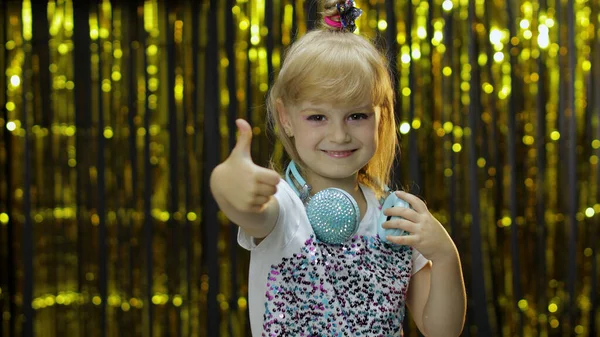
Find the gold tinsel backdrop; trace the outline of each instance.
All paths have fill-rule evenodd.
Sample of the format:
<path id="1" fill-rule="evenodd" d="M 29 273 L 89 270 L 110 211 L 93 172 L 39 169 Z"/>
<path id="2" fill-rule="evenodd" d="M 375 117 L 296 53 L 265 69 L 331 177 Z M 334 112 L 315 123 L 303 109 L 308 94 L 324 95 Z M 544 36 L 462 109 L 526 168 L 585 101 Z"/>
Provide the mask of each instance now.
<path id="1" fill-rule="evenodd" d="M 318 9 L 314 0 L 78 1 L 0 1 L 0 336 L 248 336 L 247 276 L 249 254 L 236 246 L 236 226 L 228 223 L 210 196 L 207 183 L 211 169 L 226 157 L 235 142 L 235 118 L 246 117 L 254 127 L 253 159 L 264 166 L 273 152 L 277 161 L 285 161 L 281 145 L 266 136 L 264 99 L 287 46 L 314 25 Z M 357 0 L 364 13 L 358 21 L 359 33 L 372 38 L 390 58 L 397 91 L 396 111 L 403 151 L 395 169 L 395 181 L 425 198 L 434 215 L 446 225 L 460 250 L 468 293 L 468 319 L 463 336 L 599 336 L 600 178 L 600 3 L 596 0 Z M 406 336 L 419 336 L 413 324 L 407 324 Z"/>

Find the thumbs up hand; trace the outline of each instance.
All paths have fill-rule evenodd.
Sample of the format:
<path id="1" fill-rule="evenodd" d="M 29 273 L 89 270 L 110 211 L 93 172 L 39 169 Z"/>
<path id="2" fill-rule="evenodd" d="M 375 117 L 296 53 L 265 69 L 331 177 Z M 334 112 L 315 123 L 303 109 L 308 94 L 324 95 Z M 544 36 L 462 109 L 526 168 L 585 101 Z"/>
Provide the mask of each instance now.
<path id="1" fill-rule="evenodd" d="M 236 126 L 238 127 L 239 135 L 235 146 L 231 153 L 229 158 L 239 158 L 248 160 L 252 163 L 251 155 L 251 151 L 252 131 L 250 126 L 247 121 L 239 118 L 236 122 Z"/>
<path id="2" fill-rule="evenodd" d="M 280 176 L 276 171 L 259 166 L 254 163 L 251 157 L 251 149 L 252 131 L 250 126 L 244 119 L 239 119 L 235 121 L 239 131 L 239 136 L 236 144 L 229 156 L 225 161 L 216 167 L 212 174 L 211 181 L 211 187 L 215 196 L 219 195 L 235 209 L 239 212 L 261 213 L 269 201 L 276 192 L 278 184 L 280 180 Z"/>

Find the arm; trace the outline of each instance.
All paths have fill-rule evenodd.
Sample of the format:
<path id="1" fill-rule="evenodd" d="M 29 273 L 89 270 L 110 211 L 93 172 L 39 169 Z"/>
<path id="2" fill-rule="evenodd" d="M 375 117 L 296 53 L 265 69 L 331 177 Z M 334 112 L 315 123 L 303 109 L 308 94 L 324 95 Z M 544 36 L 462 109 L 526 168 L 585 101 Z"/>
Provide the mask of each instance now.
<path id="1" fill-rule="evenodd" d="M 281 178 L 277 172 L 259 166 L 253 163 L 250 153 L 250 147 L 252 132 L 248 123 L 243 120 L 237 120 L 236 123 L 240 131 L 240 135 L 235 147 L 228 158 L 216 167 L 211 174 L 210 181 L 211 192 L 220 208 L 228 218 L 242 228 L 248 234 L 256 238 L 264 238 L 269 234 L 275 225 L 279 214 L 279 204 L 273 196 L 277 190 L 277 185 Z"/>
<path id="2" fill-rule="evenodd" d="M 459 256 L 455 249 L 454 253 L 426 265 L 412 277 L 407 296 L 407 305 L 420 331 L 426 336 L 432 337 L 437 336 L 459 336 L 464 326 L 466 307 L 465 291 Z"/>
<path id="3" fill-rule="evenodd" d="M 442 336 L 446 337 L 459 336 L 464 326 L 466 306 L 466 295 L 459 254 L 453 241 L 439 221 L 433 217 L 422 200 L 415 196 L 405 192 L 397 191 L 396 195 L 410 204 L 413 208 L 406 208 L 396 207 L 384 210 L 384 214 L 396 217 L 382 224 L 384 228 L 394 228 L 403 229 L 411 234 L 403 236 L 387 236 L 388 241 L 399 244 L 412 246 L 432 262 L 412 276 L 407 295 L 407 304 L 420 331 L 428 337 Z"/>

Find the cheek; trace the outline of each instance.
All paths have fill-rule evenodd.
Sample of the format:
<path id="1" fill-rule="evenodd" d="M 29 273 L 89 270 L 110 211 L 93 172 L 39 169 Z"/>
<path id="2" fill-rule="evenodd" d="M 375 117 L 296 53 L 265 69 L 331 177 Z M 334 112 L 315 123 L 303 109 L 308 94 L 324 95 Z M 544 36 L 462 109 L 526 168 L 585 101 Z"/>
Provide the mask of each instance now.
<path id="1" fill-rule="evenodd" d="M 297 151 L 300 153 L 304 152 L 306 149 L 310 147 L 311 142 L 311 138 L 309 134 L 308 134 L 303 130 L 295 130 L 295 134 L 294 141 Z"/>
<path id="2" fill-rule="evenodd" d="M 379 132 L 377 125 L 378 124 L 373 121 L 372 123 L 369 123 L 362 126 L 357 131 L 363 141 L 367 143 L 370 143 L 376 146 L 378 142 Z"/>
<path id="3" fill-rule="evenodd" d="M 297 134 L 296 135 L 296 136 L 300 142 L 301 140 L 303 144 L 310 144 L 317 143 L 319 140 L 321 136 L 318 128 L 308 125 L 306 125 L 306 124 L 301 126 L 296 129 Z"/>

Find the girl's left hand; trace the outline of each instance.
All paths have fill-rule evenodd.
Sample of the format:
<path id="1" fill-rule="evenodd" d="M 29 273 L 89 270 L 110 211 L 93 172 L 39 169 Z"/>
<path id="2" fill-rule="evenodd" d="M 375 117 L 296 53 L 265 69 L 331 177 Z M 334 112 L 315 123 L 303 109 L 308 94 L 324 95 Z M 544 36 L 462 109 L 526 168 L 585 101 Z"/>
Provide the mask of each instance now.
<path id="1" fill-rule="evenodd" d="M 403 191 L 396 191 L 396 196 L 410 204 L 412 208 L 395 207 L 386 209 L 383 213 L 387 216 L 401 217 L 403 219 L 394 218 L 384 223 L 382 228 L 391 229 L 401 229 L 410 233 L 408 235 L 398 236 L 388 236 L 387 240 L 392 243 L 411 246 L 418 250 L 423 256 L 432 261 L 445 258 L 456 252 L 455 244 L 443 226 L 429 211 L 426 205 L 421 199 L 414 195 Z"/>

